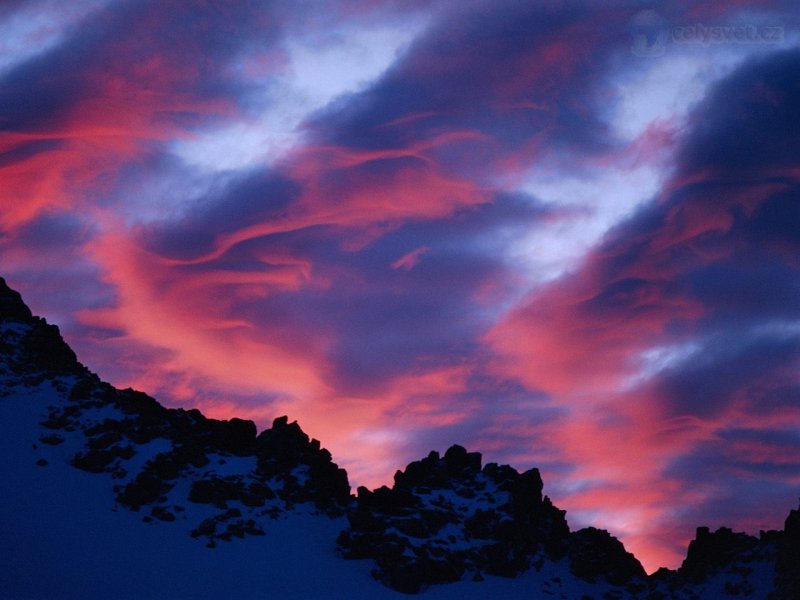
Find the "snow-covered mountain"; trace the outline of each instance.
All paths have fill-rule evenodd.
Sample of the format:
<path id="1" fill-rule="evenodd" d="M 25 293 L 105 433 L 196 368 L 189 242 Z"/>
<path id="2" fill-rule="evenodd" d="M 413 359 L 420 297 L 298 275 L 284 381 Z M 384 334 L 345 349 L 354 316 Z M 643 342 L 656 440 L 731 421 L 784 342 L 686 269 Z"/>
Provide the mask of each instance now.
<path id="1" fill-rule="evenodd" d="M 454 445 L 442 455 L 435 452 L 397 472 L 393 486 L 351 494 L 346 472 L 334 463 L 329 452 L 285 417 L 276 418 L 271 428 L 258 433 L 252 421 L 207 419 L 197 410 L 166 409 L 142 392 L 115 389 L 82 366 L 54 326 L 33 315 L 21 298 L 0 277 L 0 569 L 0 598 L 226 598 L 241 595 L 271 598 L 390 598 L 419 593 L 426 598 L 709 598 L 736 597 L 800 599 L 800 511 L 791 511 L 783 531 L 764 532 L 758 538 L 724 529 L 699 528 L 681 569 L 646 575 L 637 559 L 604 530 L 588 528 L 571 533 L 563 512 L 542 495 L 543 483 L 536 468 L 520 474 L 510 466 L 482 463 L 481 455 Z"/>

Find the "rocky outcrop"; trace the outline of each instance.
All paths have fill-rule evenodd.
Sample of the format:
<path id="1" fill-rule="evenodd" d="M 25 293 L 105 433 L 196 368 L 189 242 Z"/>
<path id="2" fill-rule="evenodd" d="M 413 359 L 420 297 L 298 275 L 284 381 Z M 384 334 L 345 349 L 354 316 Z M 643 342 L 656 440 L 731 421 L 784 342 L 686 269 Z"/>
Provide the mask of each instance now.
<path id="1" fill-rule="evenodd" d="M 592 527 L 570 532 L 565 516 L 544 494 L 539 470 L 533 469 L 520 473 L 508 465 L 483 464 L 481 455 L 456 445 L 441 455 L 434 451 L 395 474 L 393 486 L 371 490 L 361 487 L 353 499 L 346 472 L 334 463 L 330 453 L 284 415 L 259 434 L 253 421 L 208 419 L 197 410 L 168 409 L 144 393 L 113 388 L 81 365 L 55 326 L 32 314 L 21 297 L 0 278 L 0 397 L 43 386 L 54 400 L 46 405 L 31 445 L 36 452 L 31 468 L 52 469 L 55 462 L 68 460 L 74 468 L 109 478 L 117 505 L 139 513 L 145 523 L 167 527 L 185 523 L 184 532 L 211 547 L 247 536 L 262 536 L 268 521 L 301 510 L 334 517 L 345 514 L 347 525 L 336 541 L 344 558 L 373 560 L 373 575 L 392 589 L 417 594 L 427 586 L 467 579 L 482 581 L 486 575 L 513 577 L 527 570 L 552 572 L 542 591 L 553 596 L 562 576 L 601 587 L 603 598 L 712 598 L 756 595 L 774 600 L 800 599 L 800 509 L 791 511 L 782 531 L 762 532 L 759 538 L 725 528 L 699 528 L 678 571 L 661 570 L 648 578 L 636 558 L 610 533 Z"/>
<path id="2" fill-rule="evenodd" d="M 295 502 L 313 502 L 321 509 L 335 509 L 350 502 L 350 488 L 346 471 L 338 467 L 332 460 L 330 452 L 322 448 L 318 440 L 309 438 L 296 422 L 289 423 L 286 416 L 274 419 L 272 428 L 261 432 L 255 441 L 255 452 L 258 462 L 258 473 L 264 478 L 279 477 L 283 480 L 283 496 L 286 501 Z"/>
<path id="3" fill-rule="evenodd" d="M 254 422 L 240 419 L 220 420 L 206 418 L 198 410 L 168 409 L 146 394 L 131 389 L 119 390 L 104 382 L 81 365 L 56 328 L 31 313 L 18 294 L 0 278 L 0 372 L 5 387 L 16 385 L 35 386 L 50 381 L 64 400 L 50 404 L 40 423 L 43 431 L 38 440 L 49 446 L 64 444 L 74 449 L 70 462 L 76 469 L 112 477 L 116 501 L 123 507 L 144 513 L 145 522 L 174 522 L 188 502 L 209 507 L 211 516 L 191 530 L 194 537 L 206 537 L 209 544 L 264 533 L 257 518 L 274 517 L 302 504 L 329 515 L 338 514 L 352 501 L 346 472 L 333 463 L 330 453 L 286 417 L 276 419 L 272 427 L 258 434 Z M 228 462 L 237 464 L 235 469 L 227 469 Z M 48 464 L 44 458 L 36 464 Z"/>
<path id="4" fill-rule="evenodd" d="M 4 278 L 0 277 L 0 321 L 7 322 L 7 321 L 16 322 L 30 322 L 33 318 L 32 313 L 22 299 L 21 295 L 17 291 L 10 288 Z"/>
<path id="5" fill-rule="evenodd" d="M 758 538 L 742 533 L 738 533 L 724 527 L 712 532 L 706 527 L 698 527 L 695 539 L 691 541 L 688 547 L 687 555 L 678 572 L 684 578 L 696 583 L 701 581 L 731 562 L 744 553 L 754 549 L 758 546 L 759 542 Z"/>
<path id="6" fill-rule="evenodd" d="M 453 446 L 442 456 L 435 452 L 396 473 L 393 488 L 383 487 L 373 491 L 359 487 L 356 506 L 348 512 L 349 527 L 338 539 L 340 551 L 347 558 L 372 558 L 375 562 L 374 576 L 390 587 L 408 593 L 416 593 L 432 584 L 451 582 L 467 577 L 482 579 L 484 574 L 512 577 L 527 569 L 541 567 L 544 561 L 556 561 L 567 557 L 575 574 L 589 581 L 604 577 L 613 584 L 646 577 L 640 563 L 606 532 L 592 529 L 570 534 L 563 511 L 556 508 L 542 492 L 542 480 L 536 468 L 519 474 L 513 467 L 491 463 L 481 467 L 481 454 L 467 452 L 463 447 Z"/>
<path id="7" fill-rule="evenodd" d="M 79 363 L 75 354 L 62 338 L 57 326 L 48 324 L 46 320 L 32 315 L 31 311 L 24 303 L 19 293 L 9 287 L 4 279 L 0 277 L 0 322 L 7 325 L 16 324 L 26 326 L 15 331 L 6 331 L 0 338 L 0 347 L 11 373 L 18 376 L 17 381 L 30 384 L 39 381 L 44 377 L 86 372 L 85 368 Z M 35 371 L 37 378 L 31 379 L 31 370 Z"/>
<path id="8" fill-rule="evenodd" d="M 776 600 L 795 600 L 800 597 L 800 509 L 790 511 L 783 530 L 762 531 L 758 537 L 724 527 L 712 532 L 708 527 L 698 527 L 695 538 L 688 546 L 686 558 L 677 571 L 660 570 L 650 578 L 652 582 L 662 584 L 661 589 L 669 590 L 672 595 L 682 593 L 690 597 L 719 597 L 754 596 Z"/>
<path id="9" fill-rule="evenodd" d="M 772 596 L 773 600 L 787 600 L 800 598 L 800 505 L 797 510 L 791 510 L 785 522 L 784 528 L 777 540 L 777 555 L 775 564 L 776 578 L 775 590 Z"/>
<path id="10" fill-rule="evenodd" d="M 610 535 L 607 531 L 590 527 L 576 531 L 569 536 L 568 549 L 567 554 L 570 562 L 571 572 L 580 578 L 589 581 L 604 579 L 612 584 L 619 585 L 626 584 L 635 579 L 642 580 L 646 579 L 646 573 L 641 565 L 634 555 L 626 551 L 622 543 L 616 538 Z"/>

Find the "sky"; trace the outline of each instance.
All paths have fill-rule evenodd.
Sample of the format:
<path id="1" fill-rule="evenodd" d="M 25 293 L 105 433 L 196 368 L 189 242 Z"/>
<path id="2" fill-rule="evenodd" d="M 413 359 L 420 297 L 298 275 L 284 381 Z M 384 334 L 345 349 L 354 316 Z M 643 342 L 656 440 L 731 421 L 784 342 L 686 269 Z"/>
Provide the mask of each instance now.
<path id="1" fill-rule="evenodd" d="M 197 407 L 213 418 L 250 417 L 262 428 L 284 413 L 329 448 L 354 485 L 389 485 L 396 468 L 457 442 L 493 461 L 541 470 L 547 492 L 574 528 L 593 524 L 617 535 L 648 569 L 678 565 L 698 524 L 752 531 L 780 527 L 800 494 L 800 17 L 793 0 L 737 2 L 593 2 L 421 0 L 191 0 L 5 0 L 0 15 L 0 272 L 38 314 L 57 324 L 84 364 L 118 387 L 135 387 L 174 407 Z"/>

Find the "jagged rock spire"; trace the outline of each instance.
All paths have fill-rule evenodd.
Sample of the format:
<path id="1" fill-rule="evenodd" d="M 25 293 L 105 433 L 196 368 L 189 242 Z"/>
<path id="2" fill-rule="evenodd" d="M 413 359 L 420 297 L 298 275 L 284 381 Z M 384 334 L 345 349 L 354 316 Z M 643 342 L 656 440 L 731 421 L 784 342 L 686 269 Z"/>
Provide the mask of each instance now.
<path id="1" fill-rule="evenodd" d="M 0 277 L 0 320 L 17 321 L 25 322 L 33 318 L 30 310 L 23 301 L 20 294 L 8 286 L 4 278 Z"/>

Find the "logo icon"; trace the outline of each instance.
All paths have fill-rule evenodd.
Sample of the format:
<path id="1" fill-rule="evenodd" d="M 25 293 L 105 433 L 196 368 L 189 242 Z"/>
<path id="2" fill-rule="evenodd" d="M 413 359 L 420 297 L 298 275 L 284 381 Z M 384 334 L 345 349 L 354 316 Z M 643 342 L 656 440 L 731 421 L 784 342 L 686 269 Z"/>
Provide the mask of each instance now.
<path id="1" fill-rule="evenodd" d="M 646 10 L 638 12 L 631 23 L 631 29 L 633 40 L 631 47 L 631 51 L 634 55 L 642 57 L 658 57 L 665 54 L 668 37 L 668 28 L 665 19 L 654 10 Z"/>

